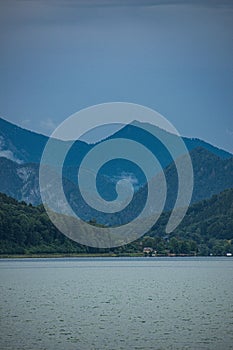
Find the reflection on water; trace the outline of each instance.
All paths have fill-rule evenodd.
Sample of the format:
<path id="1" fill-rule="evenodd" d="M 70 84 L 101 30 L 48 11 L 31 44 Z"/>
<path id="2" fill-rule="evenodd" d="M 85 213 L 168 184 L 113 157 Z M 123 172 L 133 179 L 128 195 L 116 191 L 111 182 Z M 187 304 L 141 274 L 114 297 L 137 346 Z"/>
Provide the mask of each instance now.
<path id="1" fill-rule="evenodd" d="M 233 335 L 233 258 L 225 258 L 98 258 L 82 259 L 72 258 L 68 259 L 40 259 L 0 260 L 0 325 L 1 329 L 0 348 L 4 350 L 50 350 L 117 349 L 167 350 L 172 349 L 208 349 L 225 350 L 232 349 Z"/>

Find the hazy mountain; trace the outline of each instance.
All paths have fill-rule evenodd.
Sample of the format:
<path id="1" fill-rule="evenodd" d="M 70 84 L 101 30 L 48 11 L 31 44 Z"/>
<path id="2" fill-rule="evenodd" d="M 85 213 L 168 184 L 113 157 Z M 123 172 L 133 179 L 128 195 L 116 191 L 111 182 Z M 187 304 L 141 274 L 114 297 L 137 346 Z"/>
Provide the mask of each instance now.
<path id="1" fill-rule="evenodd" d="M 48 137 L 23 129 L 0 118 L 0 157 L 0 191 L 17 199 L 36 205 L 41 202 L 39 190 L 39 162 Z M 126 178 L 131 181 L 136 191 L 133 203 L 118 215 L 103 215 L 87 206 L 80 195 L 77 184 L 77 169 L 82 159 L 93 146 L 77 140 L 73 145 L 66 158 L 63 168 L 64 186 L 67 197 L 75 211 L 86 220 L 94 218 L 105 224 L 115 224 L 129 221 L 133 215 L 139 213 L 146 197 L 145 177 L 142 171 L 131 162 L 118 159 L 109 162 L 102 167 L 97 179 L 97 186 L 100 193 L 106 200 L 113 200 L 116 196 L 115 186 L 118 180 Z M 194 189 L 192 203 L 208 198 L 228 188 L 233 187 L 233 159 L 231 154 L 215 147 L 201 140 L 183 138 L 190 152 L 194 170 Z M 170 155 L 165 146 L 148 132 L 138 128 L 139 123 L 135 121 L 134 125 L 127 125 L 114 134 L 110 138 L 122 137 L 135 140 L 144 145 L 154 153 L 163 166 L 168 188 L 168 194 L 165 210 L 173 208 L 177 192 L 177 176 L 176 169 Z M 176 136 L 153 126 L 149 126 L 167 142 L 172 144 Z M 54 139 L 54 154 L 52 158 L 53 166 L 56 166 L 56 155 L 63 149 L 65 142 Z M 148 129 L 148 124 L 142 126 Z"/>
<path id="2" fill-rule="evenodd" d="M 165 144 L 175 144 L 175 140 L 177 136 L 153 125 L 146 123 L 142 123 L 135 121 L 133 123 L 125 126 L 114 134 L 108 138 L 125 138 L 132 139 L 139 142 L 143 144 L 155 154 L 158 158 L 161 163 L 162 167 L 166 166 L 172 161 L 167 153 L 166 148 L 161 143 L 158 139 L 156 140 L 151 133 L 157 135 L 162 139 L 165 140 Z M 201 147 L 209 151 L 223 159 L 226 159 L 232 157 L 232 154 L 197 138 L 192 138 L 182 137 L 183 140 L 188 150 L 190 151 L 198 147 Z"/>
<path id="3" fill-rule="evenodd" d="M 0 157 L 4 157 L 14 161 L 21 164 L 24 163 L 39 163 L 45 146 L 49 138 L 48 137 L 25 129 L 15 125 L 1 118 L 0 119 Z M 73 162 L 79 155 L 83 156 L 91 147 L 83 142 L 79 141 L 71 148 L 73 149 L 74 159 L 70 159 L 70 156 L 68 159 L 67 165 L 70 165 L 70 161 Z M 55 139 L 53 139 L 54 145 L 54 149 L 57 152 L 63 148 L 66 142 Z"/>
<path id="4" fill-rule="evenodd" d="M 39 163 L 44 147 L 48 139 L 46 136 L 39 134 L 33 132 L 22 128 L 11 123 L 1 118 L 0 119 L 0 141 L 1 139 L 0 148 L 0 155 L 15 161 L 19 163 L 26 163 L 30 162 Z M 8 157 L 7 155 L 5 152 L 8 152 Z"/>
<path id="5" fill-rule="evenodd" d="M 197 148 L 190 152 L 194 170 L 194 189 L 193 191 L 192 204 L 204 199 L 210 198 L 213 194 L 217 194 L 226 189 L 233 187 L 233 158 L 227 159 L 223 159 L 202 148 Z M 0 191 L 19 200 L 36 205 L 41 203 L 38 178 L 39 164 L 18 164 L 5 158 L 0 158 Z M 138 215 L 141 211 L 144 205 L 147 195 L 147 186 L 144 186 L 135 193 L 132 203 L 118 214 L 104 214 L 90 208 L 85 202 L 81 196 L 78 187 L 72 182 L 64 177 L 63 184 L 65 193 L 70 204 L 77 214 L 85 220 L 89 220 L 94 218 L 100 223 L 114 225 L 128 222 Z M 177 193 L 177 175 L 175 165 L 171 163 L 164 171 L 167 183 L 167 197 L 165 210 L 170 210 L 174 205 Z M 109 182 L 109 178 L 100 177 L 98 183 L 99 189 L 104 193 L 109 191 L 114 193 L 115 185 L 113 182 Z M 61 203 L 56 198 L 56 190 L 52 201 Z M 51 172 L 51 181 L 55 182 L 55 177 Z"/>
<path id="6" fill-rule="evenodd" d="M 205 149 L 198 147 L 190 152 L 190 156 L 192 160 L 194 175 L 194 184 L 191 204 L 196 203 L 204 199 L 207 199 L 216 194 L 218 194 L 226 189 L 233 188 L 233 157 L 229 159 L 222 159 Z M 177 195 L 178 183 L 178 178 L 176 168 L 174 162 L 164 169 L 164 173 L 166 178 L 167 188 L 167 194 L 165 206 L 165 211 L 171 210 L 174 207 Z M 140 212 L 144 205 L 147 195 L 147 186 L 145 185 L 136 192 L 134 202 L 127 208 L 125 210 L 123 217 L 126 221 L 133 218 L 135 214 Z"/>
<path id="7" fill-rule="evenodd" d="M 15 125 L 1 118 L 0 119 L 0 155 L 19 163 L 39 163 L 41 158 L 42 153 L 46 143 L 48 141 L 48 137 L 25 129 Z M 157 133 L 163 135 L 163 138 L 167 140 L 172 144 L 172 140 L 178 136 L 176 136 L 154 126 L 137 122 L 133 124 L 127 125 L 108 138 L 114 138 L 121 137 L 135 140 L 147 146 L 158 158 L 160 160 L 163 167 L 167 166 L 172 161 L 165 147 L 149 133 L 141 129 L 140 126 L 144 127 L 150 130 L 156 130 Z M 197 147 L 201 147 L 206 149 L 224 159 L 232 157 L 230 153 L 220 149 L 202 140 L 194 138 L 188 138 L 184 137 L 183 139 L 188 149 L 191 150 Z M 82 158 L 93 146 L 81 141 L 79 141 L 74 144 L 71 151 L 68 156 L 67 165 L 72 165 L 77 162 L 76 158 L 82 159 Z M 54 140 L 55 145 L 54 147 L 59 150 L 59 147 L 62 147 L 63 141 Z"/>
<path id="8" fill-rule="evenodd" d="M 1 156 L 0 159 L 0 192 L 12 197 L 18 200 L 35 205 L 42 204 L 39 186 L 39 164 L 31 163 L 23 164 L 19 164 Z M 106 222 L 110 221 L 109 217 L 113 215 L 108 215 L 108 218 L 105 218 L 95 210 L 90 208 L 83 199 L 77 186 L 65 177 L 63 177 L 64 192 L 70 205 L 77 214 L 85 220 L 89 220 L 95 217 L 99 219 L 99 221 Z M 107 179 L 100 178 L 99 179 L 99 186 L 107 192 L 108 186 L 112 187 L 112 182 L 110 185 Z M 48 168 L 47 171 L 50 175 L 49 178 L 52 183 L 56 182 L 56 171 L 52 168 Z M 63 204 L 60 200 L 57 199 L 57 194 L 55 190 L 52 198 L 49 199 L 60 204 L 57 209 L 58 210 L 62 208 Z M 51 186 L 49 182 L 47 186 Z"/>
<path id="9" fill-rule="evenodd" d="M 36 205 L 41 203 L 40 193 L 39 188 L 39 179 L 38 164 L 29 163 L 27 164 L 18 164 L 4 157 L 0 157 L 0 192 L 4 193 L 20 201 L 24 201 Z"/>

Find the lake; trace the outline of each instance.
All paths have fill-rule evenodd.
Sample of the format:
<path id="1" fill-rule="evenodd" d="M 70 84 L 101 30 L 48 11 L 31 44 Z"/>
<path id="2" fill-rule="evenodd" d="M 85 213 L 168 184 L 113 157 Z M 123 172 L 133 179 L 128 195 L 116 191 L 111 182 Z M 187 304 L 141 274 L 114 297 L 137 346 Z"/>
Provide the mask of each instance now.
<path id="1" fill-rule="evenodd" d="M 233 348 L 233 258 L 197 258 L 75 258 L 41 259 L 14 259 L 0 260 L 0 349 L 5 350 L 79 350 L 88 349 L 126 350 L 137 349 L 145 350 L 194 349 L 228 350 Z"/>

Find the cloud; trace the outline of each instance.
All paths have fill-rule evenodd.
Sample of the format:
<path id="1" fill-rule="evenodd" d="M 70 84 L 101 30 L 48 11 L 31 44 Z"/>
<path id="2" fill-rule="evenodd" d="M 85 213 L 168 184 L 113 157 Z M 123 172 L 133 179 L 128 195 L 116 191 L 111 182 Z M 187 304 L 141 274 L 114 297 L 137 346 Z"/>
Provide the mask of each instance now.
<path id="1" fill-rule="evenodd" d="M 21 123 L 23 126 L 28 126 L 30 124 L 31 120 L 29 119 L 24 119 L 26 120 L 22 120 Z"/>
<path id="2" fill-rule="evenodd" d="M 196 5 L 201 6 L 199 5 L 214 7 L 218 7 L 227 6 L 232 7 L 233 5 L 231 0 L 196 0 L 195 2 L 192 0 L 143 0 L 145 1 L 139 0 L 72 0 L 66 1 L 60 0 L 62 1 L 56 1 L 57 5 L 68 7 L 150 7 L 155 6 L 178 5 L 190 5 L 194 6 Z"/>
<path id="3" fill-rule="evenodd" d="M 118 182 L 120 180 L 126 180 L 132 184 L 133 186 L 137 187 L 138 183 L 138 180 L 133 173 L 129 172 L 127 172 L 123 171 L 120 176 L 114 176 L 114 177 L 115 182 Z"/>
<path id="4" fill-rule="evenodd" d="M 229 129 L 226 129 L 226 134 L 232 136 L 233 136 L 233 130 Z"/>
<path id="5" fill-rule="evenodd" d="M 53 120 L 50 118 L 45 119 L 47 120 L 43 120 L 40 122 L 40 126 L 43 130 L 43 131 L 47 132 L 51 132 L 55 130 L 54 129 L 57 127 L 57 123 Z"/>
<path id="6" fill-rule="evenodd" d="M 16 158 L 12 152 L 13 151 L 7 150 L 4 150 L 0 151 L 0 157 L 3 157 L 13 161 L 19 164 L 23 163 L 20 159 Z"/>
<path id="7" fill-rule="evenodd" d="M 22 162 L 22 160 L 18 159 L 13 153 L 11 150 L 5 148 L 9 148 L 6 145 L 6 144 L 5 140 L 3 136 L 0 136 L 0 157 L 3 157 L 11 160 L 19 164 L 23 163 Z"/>

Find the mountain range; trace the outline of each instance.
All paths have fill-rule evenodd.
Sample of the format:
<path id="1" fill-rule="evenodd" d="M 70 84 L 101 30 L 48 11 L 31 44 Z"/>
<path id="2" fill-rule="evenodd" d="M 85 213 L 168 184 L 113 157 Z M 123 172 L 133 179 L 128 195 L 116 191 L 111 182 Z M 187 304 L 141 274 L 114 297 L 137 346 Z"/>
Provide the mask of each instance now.
<path id="1" fill-rule="evenodd" d="M 37 205 L 41 203 L 39 187 L 39 170 L 40 160 L 45 146 L 48 141 L 48 137 L 22 128 L 0 118 L 0 191 L 18 200 Z M 105 215 L 89 208 L 82 199 L 78 190 L 77 177 L 77 169 L 82 159 L 95 145 L 86 143 L 82 141 L 76 141 L 68 154 L 63 167 L 63 174 L 67 197 L 73 207 L 77 209 L 83 219 L 88 220 L 92 218 L 104 224 L 117 224 L 131 220 L 132 213 L 138 212 L 145 199 L 147 188 L 143 172 L 131 163 L 120 159 L 109 162 L 100 170 L 97 183 L 100 194 L 107 200 L 112 200 L 116 197 L 115 187 L 117 180 L 126 178 L 131 181 L 135 190 L 135 199 L 134 204 L 124 211 L 123 215 Z M 209 197 L 233 186 L 233 155 L 199 139 L 183 137 L 183 140 L 190 154 L 194 171 L 194 189 L 192 199 L 192 204 Z M 174 162 L 165 146 L 148 132 L 142 129 L 145 125 L 135 122 L 133 124 L 127 125 L 109 137 L 109 139 L 122 138 L 130 139 L 139 142 L 149 149 L 158 159 L 164 171 L 167 183 L 168 192 L 165 210 L 170 210 L 173 206 L 176 198 L 177 188 L 177 174 Z M 161 134 L 168 143 L 172 144 L 177 136 L 154 126 L 149 126 L 156 129 L 156 134 Z M 66 142 L 53 138 L 54 146 L 57 151 L 62 150 Z"/>

